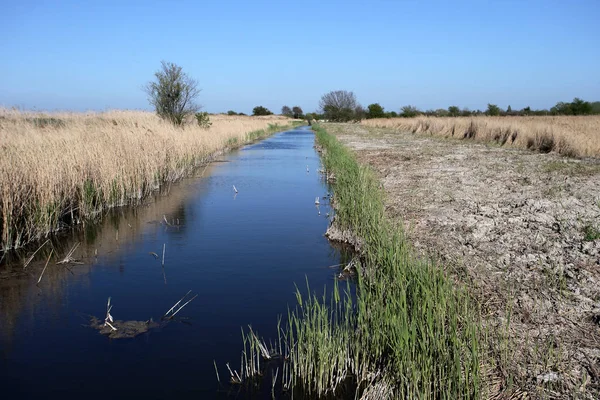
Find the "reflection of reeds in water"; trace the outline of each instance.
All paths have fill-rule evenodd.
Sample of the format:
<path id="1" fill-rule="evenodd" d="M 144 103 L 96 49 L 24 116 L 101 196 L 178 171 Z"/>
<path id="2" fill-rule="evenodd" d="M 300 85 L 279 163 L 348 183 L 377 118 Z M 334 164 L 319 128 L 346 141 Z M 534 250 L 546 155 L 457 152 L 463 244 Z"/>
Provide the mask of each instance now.
<path id="1" fill-rule="evenodd" d="M 248 141 L 257 139 L 267 131 L 273 132 L 290 122 L 286 119 L 215 116 L 211 117 L 213 124 L 209 130 L 191 124 L 178 129 L 148 112 L 116 111 L 83 114 L 65 113 L 46 115 L 35 113 L 24 113 L 0 109 L 0 248 L 18 247 L 68 225 L 96 218 L 102 209 L 128 204 L 138 204 L 151 193 L 190 174 L 194 168 L 206 162 L 212 154 L 228 147 L 242 145 Z"/>

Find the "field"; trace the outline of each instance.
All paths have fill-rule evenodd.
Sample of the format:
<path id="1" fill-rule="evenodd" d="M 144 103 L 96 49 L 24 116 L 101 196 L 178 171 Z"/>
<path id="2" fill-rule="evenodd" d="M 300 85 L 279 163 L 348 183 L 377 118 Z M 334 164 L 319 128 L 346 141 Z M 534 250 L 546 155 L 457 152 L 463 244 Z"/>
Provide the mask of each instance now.
<path id="1" fill-rule="evenodd" d="M 586 157 L 600 157 L 600 116 L 536 116 L 534 117 L 431 117 L 376 119 L 366 120 L 361 123 L 366 126 L 392 129 L 399 132 L 426 133 L 446 137 L 453 137 L 461 139 L 471 139 L 484 142 L 494 142 L 504 146 L 526 148 L 542 152 L 554 151 L 567 156 Z"/>
<path id="2" fill-rule="evenodd" d="M 453 140 L 433 135 L 415 135 L 399 124 L 420 124 L 427 120 L 390 120 L 391 129 L 371 126 L 379 121 L 369 121 L 365 124 L 324 124 L 325 129 L 353 151 L 360 164 L 373 169 L 384 190 L 385 215 L 404 233 L 411 247 L 425 259 L 437 260 L 458 288 L 466 288 L 481 310 L 481 397 L 486 398 L 511 398 L 594 399 L 600 397 L 600 310 L 597 303 L 600 298 L 600 161 L 596 158 L 570 158 L 554 153 L 546 154 L 470 141 Z M 588 126 L 587 138 L 595 133 L 590 129 L 599 119 L 563 117 L 555 120 L 554 132 L 576 130 L 575 126 Z M 500 123 L 498 119 L 481 118 L 478 123 Z M 581 153 L 590 155 L 595 152 L 581 146 Z M 439 122 L 441 127 L 445 119 L 431 119 Z"/>
<path id="3" fill-rule="evenodd" d="M 19 247 L 32 240 L 38 239 L 65 226 L 94 218 L 103 209 L 128 204 L 135 204 L 167 183 L 176 181 L 207 161 L 215 152 L 240 145 L 290 124 L 292 120 L 280 117 L 211 116 L 212 127 L 204 129 L 193 123 L 187 124 L 184 129 L 177 128 L 161 120 L 153 113 L 137 111 L 111 111 L 100 113 L 60 113 L 46 114 L 0 110 L 0 249 Z"/>

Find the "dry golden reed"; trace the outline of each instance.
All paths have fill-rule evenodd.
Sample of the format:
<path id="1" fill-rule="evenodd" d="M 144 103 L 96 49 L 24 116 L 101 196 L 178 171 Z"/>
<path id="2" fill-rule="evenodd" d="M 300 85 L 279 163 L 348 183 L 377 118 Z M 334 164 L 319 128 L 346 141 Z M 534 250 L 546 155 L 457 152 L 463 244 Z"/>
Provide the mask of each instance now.
<path id="1" fill-rule="evenodd" d="M 192 122 L 180 129 L 160 119 L 154 113 L 138 111 L 110 111 L 99 113 L 63 113 L 41 114 L 0 109 L 0 249 L 18 247 L 31 240 L 41 237 L 66 225 L 92 217 L 104 208 L 136 203 L 165 183 L 175 181 L 185 176 L 219 150 L 244 143 L 250 138 L 249 133 L 288 124 L 290 120 L 283 117 L 211 116 L 212 127 L 204 130 Z"/>
<path id="2" fill-rule="evenodd" d="M 482 117 L 429 117 L 378 119 L 365 120 L 361 124 L 383 128 L 391 128 L 398 131 L 417 133 L 426 133 L 446 137 L 466 138 L 484 142 L 494 142 L 504 145 L 521 147 L 544 152 L 555 151 L 566 156 L 589 157 L 600 157 L 600 116 L 541 116 L 519 117 Z"/>

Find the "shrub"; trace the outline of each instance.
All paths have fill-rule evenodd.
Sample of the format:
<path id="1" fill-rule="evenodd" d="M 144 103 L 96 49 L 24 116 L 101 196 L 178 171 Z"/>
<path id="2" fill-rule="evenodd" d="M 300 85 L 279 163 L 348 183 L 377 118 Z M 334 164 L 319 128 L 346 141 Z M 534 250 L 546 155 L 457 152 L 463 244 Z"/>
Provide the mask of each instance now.
<path id="1" fill-rule="evenodd" d="M 271 115 L 273 114 L 270 110 L 265 107 L 261 106 L 255 106 L 253 110 L 253 116 L 262 116 Z"/>
<path id="2" fill-rule="evenodd" d="M 202 128 L 207 129 L 212 125 L 212 121 L 211 123 L 210 120 L 208 112 L 199 112 L 195 114 L 195 117 L 199 126 Z"/>

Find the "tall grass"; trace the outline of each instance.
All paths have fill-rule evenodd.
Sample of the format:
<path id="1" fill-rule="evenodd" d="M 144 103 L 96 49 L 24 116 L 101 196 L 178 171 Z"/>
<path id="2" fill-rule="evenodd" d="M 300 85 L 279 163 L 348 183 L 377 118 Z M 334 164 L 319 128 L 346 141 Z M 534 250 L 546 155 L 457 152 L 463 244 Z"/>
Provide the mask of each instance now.
<path id="1" fill-rule="evenodd" d="M 338 398 L 343 397 L 373 399 L 393 398 L 446 399 L 470 399 L 480 397 L 480 337 L 477 308 L 464 291 L 453 286 L 440 267 L 414 255 L 401 232 L 389 222 L 384 213 L 383 193 L 370 169 L 357 163 L 353 155 L 333 137 L 320 127 L 315 127 L 317 139 L 323 150 L 323 161 L 328 174 L 335 176 L 335 191 L 336 223 L 340 229 L 351 229 L 362 241 L 361 253 L 362 265 L 359 269 L 355 300 L 347 289 L 343 296 L 336 284 L 330 298 L 312 293 L 297 292 L 298 306 L 289 313 L 287 329 L 284 334 L 290 353 L 285 355 L 291 368 L 292 386 L 301 389 L 308 398 Z"/>
<path id="2" fill-rule="evenodd" d="M 288 119 L 234 116 L 212 116 L 212 127 L 203 130 L 196 124 L 188 124 L 183 129 L 177 128 L 148 112 L 124 111 L 112 111 L 101 113 L 56 113 L 50 115 L 0 110 L 0 249 L 19 247 L 70 224 L 92 219 L 103 209 L 128 204 L 137 204 L 154 191 L 187 175 L 199 165 L 206 162 L 214 153 L 230 147 L 235 147 L 282 129 L 292 121 Z"/>
<path id="3" fill-rule="evenodd" d="M 530 117 L 461 117 L 457 118 L 443 117 L 430 117 L 377 119 L 365 120 L 361 124 L 383 128 L 391 128 L 399 131 L 415 133 L 426 133 L 440 136 L 489 142 L 525 148 L 541 152 L 555 151 L 566 156 L 587 157 L 600 157 L 600 116 L 534 116 Z"/>

